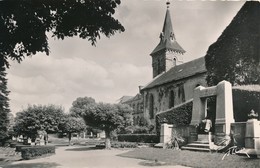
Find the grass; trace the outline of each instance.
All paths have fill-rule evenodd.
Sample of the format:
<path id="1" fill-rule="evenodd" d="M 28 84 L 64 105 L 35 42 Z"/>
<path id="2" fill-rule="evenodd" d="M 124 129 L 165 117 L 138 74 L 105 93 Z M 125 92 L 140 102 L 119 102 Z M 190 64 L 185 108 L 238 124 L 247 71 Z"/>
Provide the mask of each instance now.
<path id="1" fill-rule="evenodd" d="M 162 162 L 164 162 L 171 165 L 178 165 L 202 168 L 220 168 L 218 167 L 225 168 L 240 168 L 245 167 L 256 168 L 260 167 L 260 159 L 250 159 L 245 156 L 245 157 L 241 156 L 233 155 L 226 156 L 224 160 L 221 160 L 224 154 L 222 153 L 210 153 L 202 152 L 184 151 L 168 149 L 148 148 L 142 148 L 138 149 L 135 149 L 126 153 L 118 155 L 120 156 L 134 158 L 154 161 L 156 160 Z"/>

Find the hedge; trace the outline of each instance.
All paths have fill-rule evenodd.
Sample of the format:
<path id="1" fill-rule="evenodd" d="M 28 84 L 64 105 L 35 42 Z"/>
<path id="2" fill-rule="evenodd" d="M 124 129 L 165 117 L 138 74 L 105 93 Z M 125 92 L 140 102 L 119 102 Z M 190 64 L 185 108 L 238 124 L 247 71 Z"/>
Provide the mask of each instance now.
<path id="1" fill-rule="evenodd" d="M 259 118 L 257 119 L 260 119 L 260 85 L 247 85 L 243 86 L 239 86 L 232 88 L 233 100 L 234 118 L 236 122 L 246 122 L 248 118 L 247 116 L 248 114 L 252 109 L 259 114 Z"/>
<path id="2" fill-rule="evenodd" d="M 119 134 L 118 137 L 118 141 L 129 142 L 136 142 L 151 143 L 159 143 L 159 137 L 155 134 Z"/>
<path id="3" fill-rule="evenodd" d="M 48 155 L 47 156 L 54 154 L 55 154 L 55 146 L 31 146 L 29 147 L 22 147 L 21 150 L 21 155 L 23 159 L 27 160 L 36 158 L 44 156 Z"/>
<path id="4" fill-rule="evenodd" d="M 164 112 L 158 113 L 156 116 L 156 132 L 159 133 L 160 131 L 160 126 L 164 119 L 165 121 L 165 118 L 168 124 L 172 124 L 176 126 L 182 126 L 189 125 L 191 121 L 192 114 L 192 110 L 193 102 L 192 100 L 189 101 L 184 103 L 180 105 L 170 109 Z"/>
<path id="5" fill-rule="evenodd" d="M 16 150 L 14 151 L 18 152 L 21 152 L 21 149 L 24 147 L 30 147 L 30 145 L 22 145 L 20 144 L 15 146 Z"/>

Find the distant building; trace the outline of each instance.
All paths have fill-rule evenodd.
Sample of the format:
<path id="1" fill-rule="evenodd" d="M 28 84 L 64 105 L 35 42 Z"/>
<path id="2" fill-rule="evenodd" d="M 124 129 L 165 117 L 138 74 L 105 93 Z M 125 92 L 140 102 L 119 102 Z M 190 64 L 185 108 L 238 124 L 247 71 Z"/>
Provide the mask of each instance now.
<path id="1" fill-rule="evenodd" d="M 123 104 L 127 101 L 133 98 L 133 96 L 122 96 L 118 101 L 118 103 Z"/>
<path id="2" fill-rule="evenodd" d="M 143 96 L 140 94 L 138 94 L 132 98 L 128 100 L 121 104 L 127 104 L 133 108 L 133 124 L 135 125 L 139 125 L 139 123 L 141 119 L 142 118 L 144 117 L 143 108 Z"/>

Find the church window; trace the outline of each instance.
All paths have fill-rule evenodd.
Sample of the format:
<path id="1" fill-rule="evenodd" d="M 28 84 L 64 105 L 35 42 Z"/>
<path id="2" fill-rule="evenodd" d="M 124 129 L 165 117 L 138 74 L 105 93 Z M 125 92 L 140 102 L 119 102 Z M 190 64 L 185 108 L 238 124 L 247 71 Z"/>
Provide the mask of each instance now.
<path id="1" fill-rule="evenodd" d="M 149 104 L 149 111 L 150 119 L 153 119 L 154 117 L 154 99 L 153 95 L 150 95 Z"/>
<path id="2" fill-rule="evenodd" d="M 173 66 L 176 66 L 176 58 L 173 58 Z"/>
<path id="3" fill-rule="evenodd" d="M 179 86 L 178 91 L 178 96 L 181 101 L 181 102 L 185 102 L 185 94 L 184 85 L 183 84 Z"/>
<path id="4" fill-rule="evenodd" d="M 171 90 L 169 96 L 169 108 L 175 107 L 174 106 L 174 99 L 175 95 L 174 97 L 174 92 L 175 91 Z"/>

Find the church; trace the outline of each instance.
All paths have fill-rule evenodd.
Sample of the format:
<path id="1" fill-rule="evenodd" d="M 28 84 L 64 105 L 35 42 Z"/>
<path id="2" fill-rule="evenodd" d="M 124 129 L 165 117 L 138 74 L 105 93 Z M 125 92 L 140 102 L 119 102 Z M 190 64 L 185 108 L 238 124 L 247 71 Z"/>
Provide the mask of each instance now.
<path id="1" fill-rule="evenodd" d="M 206 86 L 206 70 L 204 57 L 199 58 L 189 62 L 183 62 L 183 57 L 185 57 L 185 51 L 177 41 L 173 29 L 170 11 L 169 7 L 169 3 L 167 3 L 167 8 L 162 30 L 160 34 L 160 39 L 159 43 L 151 53 L 152 60 L 153 78 L 147 85 L 143 87 L 140 91 L 144 98 L 144 116 L 149 119 L 150 119 L 152 123 L 155 123 L 155 115 L 160 112 L 162 112 L 179 105 L 192 99 L 193 97 L 193 92 L 194 88 L 200 85 L 202 86 Z"/>
<path id="2" fill-rule="evenodd" d="M 195 87 L 200 86 L 206 86 L 206 70 L 204 57 L 199 58 L 189 62 L 183 62 L 183 57 L 185 57 L 185 51 L 177 41 L 173 29 L 169 5 L 171 4 L 167 2 L 167 8 L 162 30 L 160 34 L 159 44 L 155 48 L 150 55 L 152 59 L 153 79 L 149 83 L 142 87 L 139 87 L 140 93 L 133 97 L 128 97 L 128 100 L 124 100 L 122 103 L 130 105 L 134 109 L 133 117 L 134 121 L 134 125 L 138 125 L 142 117 L 143 117 L 151 121 L 151 123 L 155 125 L 155 115 L 160 112 L 166 111 L 192 99 L 193 97 L 193 91 Z M 121 97 L 126 99 L 126 96 Z"/>
<path id="3" fill-rule="evenodd" d="M 207 87 L 207 83 L 206 79 L 207 75 L 207 71 L 205 60 L 207 57 L 202 57 L 188 62 L 184 62 L 185 50 L 178 42 L 174 33 L 174 28 L 172 22 L 169 5 L 171 3 L 167 2 L 167 7 L 161 33 L 160 33 L 159 43 L 150 54 L 152 61 L 153 79 L 143 87 L 139 87 L 140 92 L 134 97 L 129 99 L 124 103 L 130 105 L 134 110 L 134 123 L 138 125 L 140 117 L 143 117 L 151 121 L 151 123 L 155 125 L 155 116 L 158 114 L 180 106 L 185 103 L 192 101 L 193 97 L 194 89 L 199 86 Z M 238 57 L 240 53 L 236 52 L 236 47 L 246 52 L 247 55 L 258 58 L 259 56 L 259 30 L 257 26 L 259 26 L 259 21 L 255 18 L 258 16 L 260 7 L 259 2 L 246 2 L 232 21 L 226 28 L 215 44 L 212 44 L 209 48 L 208 53 L 217 50 L 218 54 L 223 55 L 223 51 L 230 51 L 229 58 Z M 227 78 L 221 80 L 233 81 L 232 75 L 231 79 Z M 256 28 L 247 25 L 255 24 Z M 248 75 L 249 78 L 255 77 Z M 207 67 L 210 66 L 208 63 Z"/>

